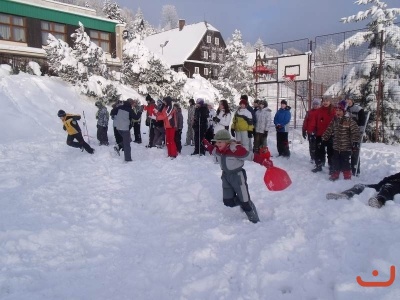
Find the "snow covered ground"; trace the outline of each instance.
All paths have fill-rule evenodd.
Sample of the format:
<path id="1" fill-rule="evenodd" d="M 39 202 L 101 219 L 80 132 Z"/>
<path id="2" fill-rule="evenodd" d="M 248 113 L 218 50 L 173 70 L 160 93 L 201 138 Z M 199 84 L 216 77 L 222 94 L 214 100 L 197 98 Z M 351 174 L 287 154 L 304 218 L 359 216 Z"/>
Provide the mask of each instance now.
<path id="1" fill-rule="evenodd" d="M 146 149 L 147 131 L 143 121 L 143 145 L 132 144 L 132 163 L 125 163 L 113 154 L 112 147 L 99 147 L 94 137 L 96 128 L 94 101 L 81 96 L 71 87 L 56 78 L 32 76 L 24 74 L 9 76 L 3 73 L 0 78 L 0 298 L 7 300 L 80 299 L 252 299 L 321 299 L 325 300 L 336 299 L 400 299 L 400 278 L 389 287 L 370 288 L 359 286 L 356 281 L 358 274 L 366 281 L 388 281 L 391 264 L 400 269 L 400 195 L 380 210 L 365 205 L 375 191 L 368 189 L 351 200 L 326 201 L 326 192 L 340 191 L 360 182 L 373 183 L 400 170 L 400 147 L 381 144 L 365 144 L 362 153 L 362 175 L 350 181 L 329 182 L 326 170 L 319 174 L 311 174 L 307 145 L 299 140 L 299 134 L 292 134 L 292 155 L 290 160 L 273 157 L 275 165 L 287 170 L 294 182 L 286 191 L 268 192 L 263 182 L 264 168 L 254 163 L 246 162 L 250 193 L 259 213 L 261 223 L 250 223 L 243 212 L 223 206 L 219 166 L 209 157 L 191 157 L 192 147 L 184 147 L 182 155 L 174 160 L 167 159 L 165 150 Z M 66 135 L 56 114 L 60 108 L 73 113 L 85 111 L 92 145 L 97 149 L 93 156 L 65 145 Z M 269 142 L 272 154 L 276 155 L 275 133 L 271 132 Z M 379 277 L 372 277 L 372 270 L 379 270 Z M 113 140 L 110 122 L 109 138 Z"/>

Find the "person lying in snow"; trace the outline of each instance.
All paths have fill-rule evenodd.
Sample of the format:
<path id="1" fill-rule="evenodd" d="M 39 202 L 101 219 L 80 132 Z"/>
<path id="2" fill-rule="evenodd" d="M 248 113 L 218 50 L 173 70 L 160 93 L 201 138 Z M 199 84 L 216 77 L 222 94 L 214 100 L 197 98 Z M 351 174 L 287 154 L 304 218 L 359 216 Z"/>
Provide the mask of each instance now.
<path id="1" fill-rule="evenodd" d="M 222 129 L 215 134 L 213 141 L 216 142 L 214 146 L 211 144 L 204 138 L 202 142 L 205 148 L 211 155 L 215 156 L 217 161 L 220 165 L 222 172 L 222 176 L 223 202 L 226 206 L 231 207 L 240 206 L 246 214 L 250 222 L 256 223 L 260 221 L 254 203 L 251 201 L 247 183 L 246 171 L 243 169 L 244 161 L 247 160 L 253 161 L 262 165 L 268 168 L 273 166 L 268 148 L 264 148 L 260 153 L 253 153 L 248 151 L 242 145 L 238 144 L 233 140 L 231 140 L 231 136 L 228 130 Z"/>
<path id="2" fill-rule="evenodd" d="M 326 195 L 327 199 L 349 199 L 355 195 L 361 194 L 366 187 L 373 188 L 379 193 L 377 195 L 369 199 L 368 204 L 372 207 L 380 208 L 384 205 L 387 200 L 393 200 L 395 195 L 400 193 L 400 172 L 393 175 L 383 178 L 379 183 L 375 184 L 358 184 L 349 189 L 344 191 L 340 193 L 329 193 Z"/>

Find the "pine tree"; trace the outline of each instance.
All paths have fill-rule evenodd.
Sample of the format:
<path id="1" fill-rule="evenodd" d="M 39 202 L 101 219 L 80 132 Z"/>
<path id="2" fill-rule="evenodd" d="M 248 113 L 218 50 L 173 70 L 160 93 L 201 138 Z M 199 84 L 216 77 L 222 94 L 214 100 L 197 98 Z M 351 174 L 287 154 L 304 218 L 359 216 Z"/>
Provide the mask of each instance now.
<path id="1" fill-rule="evenodd" d="M 259 50 L 261 52 L 265 52 L 265 47 L 263 42 L 260 37 L 259 39 L 258 37 L 258 39 L 254 45 L 254 48 Z"/>
<path id="2" fill-rule="evenodd" d="M 220 72 L 219 77 L 220 75 L 219 81 L 223 81 L 225 84 L 219 83 L 215 83 L 220 86 L 225 85 L 233 88 L 240 94 L 246 94 L 250 96 L 255 96 L 255 91 L 252 71 L 247 65 L 247 57 L 242 40 L 242 36 L 239 30 L 235 30 L 232 36 L 232 40 L 228 44 L 226 49 L 227 53 L 225 60 L 225 63 Z M 229 87 L 226 89 L 230 90 Z"/>
<path id="3" fill-rule="evenodd" d="M 175 6 L 171 5 L 164 5 L 162 8 L 162 26 L 163 30 L 168 30 L 173 29 L 178 27 L 178 20 L 179 22 L 178 14 L 176 10 Z"/>
<path id="4" fill-rule="evenodd" d="M 121 10 L 119 6 L 116 2 L 112 2 L 109 0 L 105 0 L 103 6 L 103 12 L 106 17 L 112 20 L 116 20 L 120 22 L 121 23 L 126 23 L 126 22 L 125 18 L 121 15 Z"/>
<path id="5" fill-rule="evenodd" d="M 362 100 L 360 105 L 371 112 L 370 121 L 368 130 L 372 139 L 374 130 L 376 117 L 376 95 L 378 91 L 379 63 L 378 65 L 377 60 L 380 56 L 382 30 L 384 32 L 383 41 L 383 47 L 392 47 L 397 50 L 400 50 L 400 28 L 394 24 L 395 17 L 400 14 L 400 8 L 388 8 L 385 2 L 378 0 L 359 0 L 354 3 L 361 5 L 373 4 L 370 8 L 364 11 L 361 11 L 356 14 L 342 19 L 342 23 L 358 22 L 366 19 L 370 19 L 367 25 L 367 30 L 356 34 L 346 40 L 338 46 L 337 51 L 345 50 L 347 46 L 358 46 L 364 43 L 368 43 L 368 52 L 364 54 L 363 63 L 355 65 L 347 74 L 343 76 L 341 83 L 334 85 L 340 87 L 340 92 L 345 94 L 350 93 Z M 385 127 L 385 142 L 399 141 L 399 137 L 395 135 L 395 127 L 399 125 L 400 113 L 398 106 L 400 99 L 397 79 L 400 74 L 400 67 L 389 53 L 386 52 L 383 64 L 383 74 L 382 78 L 384 81 L 383 118 L 381 119 Z"/>
<path id="6" fill-rule="evenodd" d="M 73 54 L 79 62 L 83 64 L 87 69 L 88 76 L 95 75 L 107 76 L 107 72 L 106 59 L 104 52 L 101 47 L 98 47 L 95 43 L 91 42 L 90 38 L 84 30 L 83 24 L 79 22 L 79 26 L 71 36 L 74 41 Z"/>

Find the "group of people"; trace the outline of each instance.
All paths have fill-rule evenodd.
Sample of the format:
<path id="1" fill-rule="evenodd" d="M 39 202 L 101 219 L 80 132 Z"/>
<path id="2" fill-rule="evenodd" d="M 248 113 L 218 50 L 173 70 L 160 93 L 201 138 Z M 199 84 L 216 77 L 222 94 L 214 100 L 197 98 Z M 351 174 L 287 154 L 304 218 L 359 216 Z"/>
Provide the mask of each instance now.
<path id="1" fill-rule="evenodd" d="M 257 223 L 259 219 L 255 205 L 251 200 L 248 188 L 246 172 L 243 168 L 244 161 L 250 160 L 260 164 L 267 168 L 273 166 L 267 144 L 268 132 L 272 125 L 271 111 L 266 100 L 257 100 L 250 106 L 246 95 L 242 95 L 238 108 L 233 114 L 226 100 L 221 100 L 216 112 L 211 103 L 206 103 L 203 98 L 189 100 L 187 124 L 186 146 L 195 146 L 192 155 L 205 155 L 206 150 L 215 157 L 222 170 L 223 203 L 229 207 L 240 206 L 251 222 Z M 337 180 L 342 171 L 344 179 L 351 179 L 352 175 L 359 174 L 359 145 L 365 125 L 364 111 L 349 97 L 339 102 L 336 106 L 332 106 L 332 97 L 326 95 L 321 99 L 313 99 L 311 110 L 307 112 L 303 126 L 303 137 L 309 141 L 310 160 L 316 164 L 312 172 L 320 172 L 325 163 L 326 154 L 329 168 L 330 180 Z M 124 150 L 124 161 L 131 161 L 131 128 L 133 128 L 136 143 L 142 143 L 140 128 L 142 112 L 146 112 L 146 124 L 149 128 L 149 143 L 146 148 L 167 146 L 168 157 L 174 158 L 182 151 L 181 138 L 183 126 L 183 119 L 181 107 L 170 96 L 156 101 L 148 94 L 146 98 L 147 105 L 141 106 L 138 100 L 128 99 L 114 104 L 110 114 L 113 124 L 117 152 Z M 400 173 L 388 177 L 376 184 L 358 185 L 342 193 L 348 198 L 363 191 L 365 187 L 375 188 L 379 193 L 369 200 L 369 206 L 382 207 L 387 200 L 393 200 L 394 196 L 400 192 Z M 277 135 L 277 147 L 279 156 L 290 157 L 288 138 L 288 126 L 291 118 L 290 107 L 284 99 L 273 120 Z M 58 114 L 68 134 L 67 144 L 93 154 L 94 150 L 84 140 L 78 122 L 81 116 L 67 113 L 61 109 Z M 100 145 L 109 145 L 107 134 L 109 114 L 106 107 L 101 101 L 97 101 L 97 137 Z"/>

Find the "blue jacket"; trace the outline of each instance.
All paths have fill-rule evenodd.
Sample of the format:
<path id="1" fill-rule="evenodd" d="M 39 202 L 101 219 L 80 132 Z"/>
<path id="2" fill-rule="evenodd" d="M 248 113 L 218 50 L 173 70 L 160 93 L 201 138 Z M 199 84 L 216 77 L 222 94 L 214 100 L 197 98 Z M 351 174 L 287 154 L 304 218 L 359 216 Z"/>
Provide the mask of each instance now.
<path id="1" fill-rule="evenodd" d="M 290 111 L 291 107 L 287 105 L 285 109 L 280 108 L 276 113 L 274 119 L 274 123 L 276 128 L 278 132 L 288 132 L 289 127 L 288 125 L 291 119 L 291 113 Z"/>

